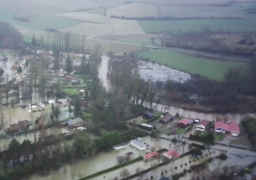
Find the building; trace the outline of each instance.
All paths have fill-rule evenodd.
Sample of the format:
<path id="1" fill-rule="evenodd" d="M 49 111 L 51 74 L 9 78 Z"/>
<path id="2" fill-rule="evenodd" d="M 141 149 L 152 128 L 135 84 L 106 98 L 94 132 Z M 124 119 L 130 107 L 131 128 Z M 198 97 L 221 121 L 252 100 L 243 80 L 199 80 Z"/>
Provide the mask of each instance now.
<path id="1" fill-rule="evenodd" d="M 71 119 L 68 121 L 66 121 L 67 125 L 71 128 L 73 128 L 78 127 L 83 125 L 83 121 L 80 117 L 75 119 Z"/>
<path id="2" fill-rule="evenodd" d="M 149 111 L 146 111 L 144 114 L 144 118 L 147 119 L 153 118 L 154 117 L 154 113 Z"/>
<path id="3" fill-rule="evenodd" d="M 27 120 L 23 120 L 25 121 L 20 121 L 15 125 L 9 128 L 5 129 L 5 133 L 7 134 L 11 134 L 20 133 L 20 132 L 29 128 L 29 121 Z"/>
<path id="4" fill-rule="evenodd" d="M 179 127 L 185 128 L 189 125 L 190 121 L 189 119 L 183 119 L 181 120 L 177 123 L 178 128 Z"/>
<path id="5" fill-rule="evenodd" d="M 144 123 L 143 123 L 140 125 L 151 129 L 155 128 L 152 126 L 152 125 Z"/>
<path id="6" fill-rule="evenodd" d="M 135 147 L 140 150 L 146 150 L 147 148 L 147 146 L 143 143 L 140 141 L 136 139 L 132 140 L 131 139 L 130 144 L 134 147 Z"/>
<path id="7" fill-rule="evenodd" d="M 240 135 L 240 129 L 238 124 L 237 123 L 233 123 L 233 122 L 229 124 L 230 135 L 236 137 Z"/>
<path id="8" fill-rule="evenodd" d="M 180 156 L 178 152 L 173 150 L 169 150 L 169 151 L 164 152 L 162 155 L 170 160 L 171 159 L 175 159 L 180 157 L 178 156 Z"/>
<path id="9" fill-rule="evenodd" d="M 143 158 L 145 159 L 143 160 L 148 160 L 153 158 L 159 155 L 159 153 L 155 151 L 155 152 L 150 153 L 146 154 Z"/>
<path id="10" fill-rule="evenodd" d="M 216 122 L 215 123 L 215 129 L 214 127 L 215 131 L 216 132 L 223 133 L 227 133 L 231 130 L 229 130 L 229 125 L 220 121 Z"/>
<path id="11" fill-rule="evenodd" d="M 200 131 L 204 132 L 209 122 L 206 120 L 205 120 L 201 121 L 201 122 L 197 124 L 197 130 Z"/>
<path id="12" fill-rule="evenodd" d="M 166 115 L 162 117 L 159 121 L 159 122 L 163 123 L 167 123 L 173 120 L 174 118 L 173 117 L 169 115 Z"/>

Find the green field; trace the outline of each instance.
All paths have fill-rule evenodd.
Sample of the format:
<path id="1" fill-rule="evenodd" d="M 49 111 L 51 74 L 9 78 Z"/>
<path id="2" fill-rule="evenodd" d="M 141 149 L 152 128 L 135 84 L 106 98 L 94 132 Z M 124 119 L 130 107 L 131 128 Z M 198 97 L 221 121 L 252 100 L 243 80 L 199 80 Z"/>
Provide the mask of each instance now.
<path id="1" fill-rule="evenodd" d="M 218 134 L 214 133 L 214 137 L 215 141 L 222 141 L 224 139 L 225 135 L 222 134 Z"/>
<path id="2" fill-rule="evenodd" d="M 63 92 L 69 95 L 78 95 L 79 93 L 77 88 L 66 88 L 62 90 L 64 91 Z"/>
<path id="3" fill-rule="evenodd" d="M 247 69 L 247 65 L 246 63 L 236 62 L 230 62 L 211 60 L 203 58 L 192 57 L 186 55 L 171 51 L 162 49 L 157 49 L 159 50 L 151 50 L 139 53 L 137 56 L 140 57 L 147 58 L 152 61 L 166 65 L 173 68 L 193 74 L 199 74 L 204 77 L 208 77 L 210 79 L 220 81 L 223 77 L 226 72 L 229 68 L 238 68 Z"/>
<path id="4" fill-rule="evenodd" d="M 233 32 L 255 32 L 256 30 L 256 19 L 210 19 L 212 20 L 207 19 L 204 19 L 200 20 L 162 20 L 158 21 L 152 20 L 139 20 L 138 22 L 142 28 L 146 33 L 178 33 L 199 32 L 204 31 L 208 29 L 212 31 L 216 31 L 221 30 Z"/>

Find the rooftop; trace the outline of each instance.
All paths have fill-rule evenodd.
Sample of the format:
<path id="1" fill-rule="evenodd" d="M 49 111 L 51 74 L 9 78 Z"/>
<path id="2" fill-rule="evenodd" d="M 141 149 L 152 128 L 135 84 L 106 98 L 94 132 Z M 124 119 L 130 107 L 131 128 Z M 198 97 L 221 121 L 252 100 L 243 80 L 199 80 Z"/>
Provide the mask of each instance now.
<path id="1" fill-rule="evenodd" d="M 183 119 L 179 121 L 178 124 L 184 124 L 185 126 L 189 124 L 190 120 L 188 119 Z"/>

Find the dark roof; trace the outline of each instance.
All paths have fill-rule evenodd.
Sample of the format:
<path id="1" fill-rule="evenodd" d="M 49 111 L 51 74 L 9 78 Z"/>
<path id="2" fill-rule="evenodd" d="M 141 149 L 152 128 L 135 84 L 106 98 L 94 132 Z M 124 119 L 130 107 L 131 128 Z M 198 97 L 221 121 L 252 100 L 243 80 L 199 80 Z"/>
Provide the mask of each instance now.
<path id="1" fill-rule="evenodd" d="M 24 121 L 20 121 L 16 124 L 21 128 L 23 128 L 29 126 L 29 121 L 27 120 L 22 120 Z"/>
<path id="2" fill-rule="evenodd" d="M 151 111 L 147 111 L 143 114 L 151 118 L 152 117 L 154 117 L 154 113 L 150 112 Z"/>
<path id="3" fill-rule="evenodd" d="M 207 126 L 209 122 L 206 120 L 201 121 L 198 125 L 203 125 L 205 128 Z"/>
<path id="4" fill-rule="evenodd" d="M 158 180 L 171 180 L 168 178 L 163 176 Z"/>
<path id="5" fill-rule="evenodd" d="M 165 115 L 165 116 L 161 118 L 161 121 L 167 122 L 171 120 L 173 117 L 169 115 Z"/>

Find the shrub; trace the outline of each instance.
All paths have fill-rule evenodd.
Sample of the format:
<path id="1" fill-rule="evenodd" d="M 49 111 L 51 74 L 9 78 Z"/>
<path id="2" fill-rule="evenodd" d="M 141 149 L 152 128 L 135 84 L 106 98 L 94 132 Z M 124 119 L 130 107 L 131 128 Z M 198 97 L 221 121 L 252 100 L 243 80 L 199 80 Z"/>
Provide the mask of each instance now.
<path id="1" fill-rule="evenodd" d="M 251 173 L 251 169 L 247 167 L 245 168 L 244 169 L 244 173 L 249 174 Z"/>
<path id="2" fill-rule="evenodd" d="M 172 138 L 172 140 L 171 141 L 175 143 L 177 142 L 177 139 L 176 138 Z"/>
<path id="3" fill-rule="evenodd" d="M 219 159 L 222 160 L 226 160 L 228 158 L 226 154 L 222 153 L 219 155 Z"/>

